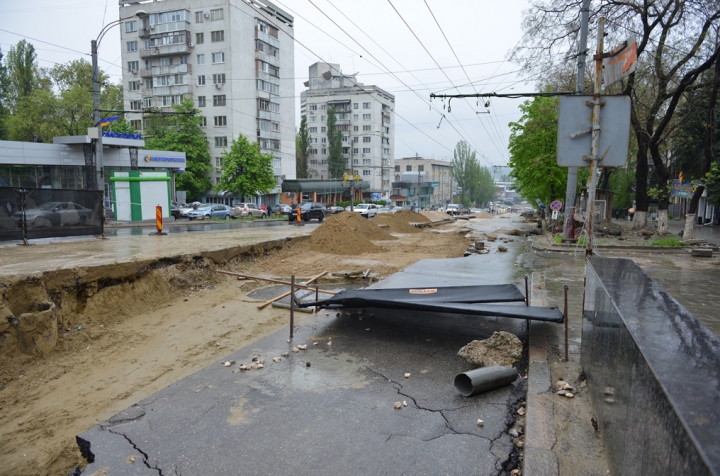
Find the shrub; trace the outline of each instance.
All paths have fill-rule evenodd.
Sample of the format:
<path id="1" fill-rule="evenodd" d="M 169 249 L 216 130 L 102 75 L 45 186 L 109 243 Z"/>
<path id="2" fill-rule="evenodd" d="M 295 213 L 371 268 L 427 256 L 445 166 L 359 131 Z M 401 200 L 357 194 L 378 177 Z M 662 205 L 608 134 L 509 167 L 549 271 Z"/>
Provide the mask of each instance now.
<path id="1" fill-rule="evenodd" d="M 672 236 L 670 237 L 662 238 L 651 242 L 651 246 L 687 246 L 687 244 L 682 243 L 678 237 Z"/>

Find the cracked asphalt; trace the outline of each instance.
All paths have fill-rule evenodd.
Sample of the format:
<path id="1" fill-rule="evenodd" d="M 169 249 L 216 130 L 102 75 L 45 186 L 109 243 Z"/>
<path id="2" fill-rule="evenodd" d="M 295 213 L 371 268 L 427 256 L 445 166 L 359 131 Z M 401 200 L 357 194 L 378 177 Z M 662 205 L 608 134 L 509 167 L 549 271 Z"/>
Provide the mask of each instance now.
<path id="1" fill-rule="evenodd" d="M 525 403 L 526 380 L 519 378 L 511 385 L 469 398 L 461 396 L 453 386 L 454 376 L 473 367 L 456 355 L 461 346 L 475 339 L 485 339 L 497 330 L 507 330 L 523 338 L 525 321 L 390 310 L 367 309 L 347 312 L 324 311 L 304 319 L 295 329 L 295 338 L 288 343 L 289 330 L 279 331 L 170 386 L 78 436 L 78 441 L 89 464 L 81 474 L 90 475 L 107 468 L 112 475 L 184 475 L 351 474 L 390 474 L 435 475 L 449 474 L 506 475 L 519 465 L 519 454 L 508 431 L 515 423 L 516 410 Z M 396 287 L 403 282 L 415 286 L 434 281 L 437 285 L 510 282 L 522 286 L 522 276 L 512 264 L 527 245 L 519 240 L 506 244 L 511 252 L 449 260 L 424 260 L 374 286 Z M 264 359 L 263 369 L 241 371 L 238 366 L 250 363 Z M 307 344 L 307 350 L 291 351 L 300 344 Z M 225 368 L 224 360 L 236 362 Z"/>

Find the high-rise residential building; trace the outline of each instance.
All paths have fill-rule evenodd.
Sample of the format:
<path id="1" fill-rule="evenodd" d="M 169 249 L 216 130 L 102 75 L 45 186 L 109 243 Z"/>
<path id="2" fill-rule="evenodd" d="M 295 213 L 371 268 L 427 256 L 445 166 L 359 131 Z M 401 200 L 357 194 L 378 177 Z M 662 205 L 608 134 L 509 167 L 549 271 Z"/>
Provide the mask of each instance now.
<path id="1" fill-rule="evenodd" d="M 204 116 L 202 125 L 210 145 L 213 170 L 210 174 L 213 184 L 217 184 L 221 176 L 222 154 L 240 134 L 260 143 L 261 151 L 274 154 L 273 170 L 279 186 L 269 194 L 258 199 L 264 203 L 276 205 L 282 178 L 295 179 L 295 129 L 293 17 L 265 0 L 163 0 L 149 1 L 120 0 L 122 50 L 123 82 L 125 110 L 134 111 L 125 116 L 138 131 L 143 129 L 144 110 L 151 108 L 172 112 L 172 106 L 187 98 L 191 99 Z M 208 195 L 208 201 L 228 201 L 215 195 Z"/>
<path id="2" fill-rule="evenodd" d="M 336 129 L 343 132 L 343 155 L 346 160 L 346 172 L 361 176 L 362 180 L 370 183 L 370 190 L 363 190 L 363 193 L 369 192 L 373 199 L 388 198 L 391 190 L 394 150 L 395 97 L 377 86 L 368 86 L 357 82 L 354 75 L 346 75 L 341 72 L 339 64 L 319 62 L 309 66 L 309 80 L 303 84 L 309 88 L 301 93 L 301 115 L 306 116 L 311 144 L 311 151 L 308 167 L 310 178 L 329 178 L 328 158 L 329 148 L 327 132 L 327 108 L 334 107 L 336 111 Z"/>

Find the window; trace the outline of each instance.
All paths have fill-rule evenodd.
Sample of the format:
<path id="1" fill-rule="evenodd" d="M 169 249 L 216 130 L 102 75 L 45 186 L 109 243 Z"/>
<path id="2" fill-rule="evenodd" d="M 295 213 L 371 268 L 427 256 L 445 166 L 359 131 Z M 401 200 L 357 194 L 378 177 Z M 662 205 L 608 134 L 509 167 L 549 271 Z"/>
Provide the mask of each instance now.
<path id="1" fill-rule="evenodd" d="M 198 99 L 197 103 L 198 107 L 205 107 L 206 105 L 206 97 L 204 96 L 198 96 L 197 101 Z"/>
<path id="2" fill-rule="evenodd" d="M 215 116 L 214 119 L 214 126 L 217 127 L 223 127 L 227 126 L 227 120 L 226 116 Z"/>
<path id="3" fill-rule="evenodd" d="M 223 165 L 223 161 L 222 157 L 216 157 L 215 160 L 215 167 L 217 168 L 221 168 Z"/>
<path id="4" fill-rule="evenodd" d="M 369 136 L 364 136 L 363 139 L 363 143 L 370 143 L 371 141 L 371 137 Z"/>
<path id="5" fill-rule="evenodd" d="M 151 89 L 153 88 L 152 79 L 146 79 L 145 82 L 145 88 L 147 89 Z"/>
<path id="6" fill-rule="evenodd" d="M 213 98 L 213 106 L 226 106 L 226 96 L 224 95 L 214 95 Z"/>
<path id="7" fill-rule="evenodd" d="M 424 170 L 424 165 L 418 165 L 418 170 L 419 172 L 423 172 Z"/>
<path id="8" fill-rule="evenodd" d="M 196 57 L 196 61 L 198 65 L 202 65 L 206 63 L 205 62 L 204 54 L 198 54 Z"/>
<path id="9" fill-rule="evenodd" d="M 322 137 L 321 139 L 321 143 L 325 144 L 326 142 L 327 144 L 327 139 L 326 137 Z"/>
<path id="10" fill-rule="evenodd" d="M 224 73 L 220 74 L 213 74 L 213 84 L 223 84 L 226 82 Z"/>
<path id="11" fill-rule="evenodd" d="M 265 72 L 274 77 L 279 77 L 279 68 L 268 63 L 264 61 L 258 59 L 256 62 L 256 66 L 259 71 Z M 310 105 L 313 106 L 318 107 L 315 105 Z"/>
<path id="12" fill-rule="evenodd" d="M 321 122 L 325 122 L 326 120 L 326 116 L 322 115 L 324 116 L 320 116 L 320 120 Z"/>
<path id="13" fill-rule="evenodd" d="M 131 120 L 130 123 L 131 127 L 137 131 L 138 131 L 141 129 L 142 125 L 142 121 L 140 120 Z"/>
<path id="14" fill-rule="evenodd" d="M 371 126 L 369 125 L 363 125 L 363 131 L 371 131 Z"/>
<path id="15" fill-rule="evenodd" d="M 134 110 L 133 111 L 142 109 L 142 102 L 140 101 L 130 101 L 130 110 Z"/>
<path id="16" fill-rule="evenodd" d="M 263 130 L 279 131 L 279 123 L 266 120 L 262 119 L 258 119 L 258 129 Z"/>
<path id="17" fill-rule="evenodd" d="M 355 154 L 359 153 L 359 149 L 357 148 L 353 148 L 353 153 Z"/>
<path id="18" fill-rule="evenodd" d="M 348 138 L 349 140 L 348 136 L 343 136 L 342 138 L 342 142 L 348 142 Z"/>
<path id="19" fill-rule="evenodd" d="M 280 141 L 278 140 L 272 139 L 268 139 L 260 138 L 258 142 L 259 142 L 260 148 L 267 149 L 276 150 L 280 150 Z"/>
<path id="20" fill-rule="evenodd" d="M 327 149 L 326 148 L 322 148 L 321 151 L 322 154 L 326 154 L 327 153 Z"/>
<path id="21" fill-rule="evenodd" d="M 176 104 L 180 104 L 185 97 L 182 95 L 169 95 L 165 96 L 157 96 L 157 102 L 156 107 L 169 107 Z"/>
<path id="22" fill-rule="evenodd" d="M 197 84 L 198 86 L 202 86 L 206 84 L 204 75 L 199 75 L 197 78 Z"/>
<path id="23" fill-rule="evenodd" d="M 309 133 L 317 133 L 317 127 L 310 127 L 309 129 Z"/>
<path id="24" fill-rule="evenodd" d="M 158 76 L 154 78 L 154 86 L 169 86 L 181 84 L 184 84 L 184 75 L 169 75 L 167 76 Z"/>
<path id="25" fill-rule="evenodd" d="M 321 131 L 322 133 L 326 133 L 327 129 L 326 126 L 321 126 Z"/>
<path id="26" fill-rule="evenodd" d="M 215 138 L 214 136 L 215 147 L 227 147 L 227 137 L 225 136 L 216 136 Z"/>
<path id="27" fill-rule="evenodd" d="M 385 134 L 389 134 L 390 132 L 390 131 L 389 127 L 384 127 L 384 130 Z"/>
<path id="28" fill-rule="evenodd" d="M 273 37 L 277 39 L 278 37 L 278 29 L 275 27 L 264 22 L 264 21 L 257 19 L 257 27 L 259 31 Z"/>
<path id="29" fill-rule="evenodd" d="M 317 120 L 317 116 L 310 116 L 309 120 L 311 121 L 309 122 L 316 122 Z"/>
<path id="30" fill-rule="evenodd" d="M 359 126 L 353 126 L 353 130 L 354 132 L 358 132 L 359 130 Z"/>
<path id="31" fill-rule="evenodd" d="M 154 107 L 154 105 L 153 98 L 151 97 L 149 98 L 147 98 L 143 99 L 143 108 L 149 108 Z"/>
<path id="32" fill-rule="evenodd" d="M 371 103 L 369 102 L 364 102 L 363 105 L 363 109 L 370 109 L 371 107 Z"/>
<path id="33" fill-rule="evenodd" d="M 353 116 L 353 120 L 357 121 L 359 119 L 359 115 L 358 114 L 354 114 Z"/>
<path id="34" fill-rule="evenodd" d="M 211 42 L 223 42 L 224 40 L 224 30 L 220 30 L 218 31 L 212 31 L 211 34 Z"/>
<path id="35" fill-rule="evenodd" d="M 318 110 L 317 109 L 317 105 L 315 104 L 313 104 L 309 106 L 309 110 L 314 111 Z"/>
<path id="36" fill-rule="evenodd" d="M 310 149 L 311 154 L 316 154 L 318 153 L 318 149 Z"/>
<path id="37" fill-rule="evenodd" d="M 369 170 L 363 170 L 363 176 L 367 176 L 371 175 L 371 171 Z"/>
<path id="38" fill-rule="evenodd" d="M 212 62 L 213 64 L 224 63 L 224 52 L 221 52 L 217 53 L 212 53 Z"/>
<path id="39" fill-rule="evenodd" d="M 258 99 L 258 109 L 273 112 L 279 112 L 280 107 L 278 103 L 274 103 L 266 99 Z"/>
<path id="40" fill-rule="evenodd" d="M 210 21 L 217 21 L 225 19 L 224 18 L 223 11 L 222 7 L 221 9 L 216 9 L 210 10 Z"/>
<path id="41" fill-rule="evenodd" d="M 126 42 L 126 46 L 127 52 L 133 52 L 138 50 L 138 42 L 136 41 L 128 41 L 130 42 Z"/>
<path id="42" fill-rule="evenodd" d="M 401 166 L 397 165 L 395 167 L 395 172 L 400 172 L 400 167 Z"/>
<path id="43" fill-rule="evenodd" d="M 163 57 L 165 58 L 161 58 L 160 65 L 163 66 L 172 66 L 173 64 L 173 58 L 171 57 Z"/>
<path id="44" fill-rule="evenodd" d="M 354 137 L 353 138 L 353 143 L 355 143 L 359 142 L 359 138 L 360 137 L 356 136 Z"/>
<path id="45" fill-rule="evenodd" d="M 203 23 L 203 12 L 201 11 L 197 12 L 195 12 L 195 23 Z"/>
<path id="46" fill-rule="evenodd" d="M 136 91 L 140 90 L 140 81 L 130 81 L 129 84 L 129 90 L 132 91 Z"/>
<path id="47" fill-rule="evenodd" d="M 350 148 L 348 147 L 343 147 L 342 149 L 342 153 L 344 154 L 348 154 L 350 150 Z"/>
<path id="48" fill-rule="evenodd" d="M 371 114 L 363 114 L 363 120 L 371 120 Z"/>
<path id="49" fill-rule="evenodd" d="M 388 148 L 384 148 L 383 150 L 383 154 L 385 155 L 389 155 L 390 153 L 390 149 Z"/>
<path id="50" fill-rule="evenodd" d="M 353 103 L 353 109 L 358 109 L 358 103 Z"/>
<path id="51" fill-rule="evenodd" d="M 195 43 L 198 44 L 203 44 L 204 42 L 204 33 L 200 32 L 195 34 L 196 39 Z"/>
<path id="52" fill-rule="evenodd" d="M 145 69 L 150 69 L 152 66 L 152 60 L 148 59 L 146 59 L 144 63 L 145 65 Z"/>
<path id="53" fill-rule="evenodd" d="M 362 151 L 363 149 L 363 154 L 369 154 L 370 152 L 370 148 L 363 148 Z"/>
<path id="54" fill-rule="evenodd" d="M 129 21 L 125 22 L 125 32 L 128 33 L 137 31 L 137 21 Z"/>
<path id="55" fill-rule="evenodd" d="M 139 69 L 139 62 L 137 61 L 129 61 L 128 63 L 127 61 L 128 71 L 131 72 L 137 72 Z"/>
<path id="56" fill-rule="evenodd" d="M 320 110 L 326 110 L 326 106 L 327 105 L 324 104 L 320 105 Z"/>
<path id="57" fill-rule="evenodd" d="M 203 116 L 201 116 L 200 119 L 200 127 L 206 127 L 207 125 L 207 118 Z"/>
<path id="58" fill-rule="evenodd" d="M 266 81 L 259 79 L 257 79 L 257 89 L 260 90 L 268 92 L 274 94 L 279 94 L 279 85 Z"/>
<path id="59" fill-rule="evenodd" d="M 265 42 L 258 39 L 256 42 L 256 50 L 261 51 L 271 56 L 279 57 L 279 50 L 275 47 L 272 46 Z"/>
<path id="60" fill-rule="evenodd" d="M 406 165 L 406 170 L 407 172 L 411 172 L 412 170 L 412 165 Z"/>
<path id="61" fill-rule="evenodd" d="M 310 138 L 309 139 L 309 143 L 317 143 L 317 138 L 312 137 Z"/>

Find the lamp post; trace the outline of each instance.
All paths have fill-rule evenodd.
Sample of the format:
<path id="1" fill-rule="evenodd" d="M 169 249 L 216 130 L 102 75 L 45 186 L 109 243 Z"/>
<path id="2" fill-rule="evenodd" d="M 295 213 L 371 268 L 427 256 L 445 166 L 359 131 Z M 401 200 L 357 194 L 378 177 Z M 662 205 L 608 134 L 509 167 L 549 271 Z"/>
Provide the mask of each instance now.
<path id="1" fill-rule="evenodd" d="M 104 191 L 102 131 L 100 108 L 100 87 L 98 63 L 98 48 L 103 37 L 111 28 L 118 25 L 123 21 L 136 17 L 141 18 L 149 15 L 143 10 L 139 10 L 132 16 L 119 19 L 109 23 L 102 29 L 95 40 L 91 40 L 92 84 L 93 82 L 93 127 L 97 129 L 97 137 L 95 140 L 95 165 L 96 169 L 94 189 Z"/>

